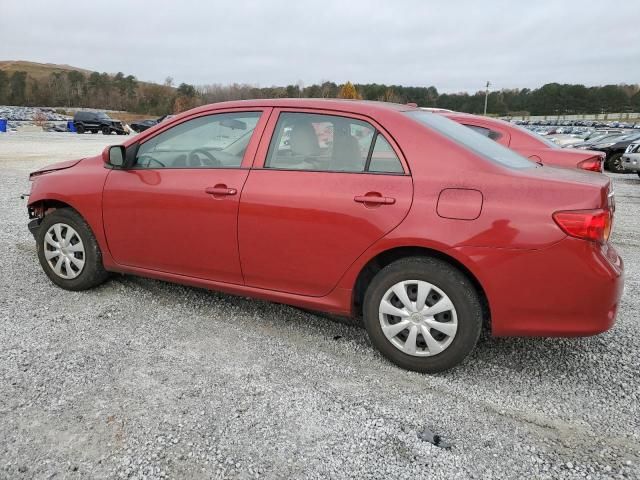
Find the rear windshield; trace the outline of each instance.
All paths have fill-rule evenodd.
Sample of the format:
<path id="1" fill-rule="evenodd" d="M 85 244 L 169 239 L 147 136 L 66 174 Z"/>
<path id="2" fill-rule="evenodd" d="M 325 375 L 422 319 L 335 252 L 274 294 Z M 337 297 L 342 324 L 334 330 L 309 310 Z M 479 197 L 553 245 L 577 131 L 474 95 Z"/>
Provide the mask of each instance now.
<path id="1" fill-rule="evenodd" d="M 409 111 L 405 113 L 414 119 L 441 134 L 460 144 L 473 152 L 501 165 L 511 168 L 530 168 L 535 166 L 532 162 L 494 141 L 454 121 L 440 115 L 424 111 Z"/>
<path id="2" fill-rule="evenodd" d="M 544 144 L 547 148 L 560 149 L 561 147 L 553 142 L 534 132 L 530 130 L 520 126 L 512 124 L 512 128 L 516 128 L 517 129 L 531 138 L 535 141 Z"/>

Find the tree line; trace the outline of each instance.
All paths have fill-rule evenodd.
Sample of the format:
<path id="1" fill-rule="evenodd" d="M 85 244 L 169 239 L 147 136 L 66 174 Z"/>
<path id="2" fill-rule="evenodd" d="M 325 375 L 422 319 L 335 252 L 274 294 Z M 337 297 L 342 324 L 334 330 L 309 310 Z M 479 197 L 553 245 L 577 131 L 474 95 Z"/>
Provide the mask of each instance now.
<path id="1" fill-rule="evenodd" d="M 176 87 L 169 76 L 163 84 L 140 82 L 133 75 L 98 73 L 86 74 L 76 70 L 55 72 L 43 77 L 35 78 L 22 71 L 8 72 L 0 70 L 0 105 L 63 107 L 81 107 L 128 111 L 153 115 L 176 113 L 203 104 L 229 100 L 263 98 L 351 98 L 402 103 L 415 103 L 419 106 L 443 108 L 470 113 L 483 113 L 486 92 L 439 93 L 435 86 L 415 87 L 398 85 L 337 83 L 328 81 L 306 86 L 301 82 L 285 86 L 261 87 L 245 84 L 195 86 L 183 83 Z M 497 115 L 554 115 L 640 111 L 640 86 L 623 84 L 588 87 L 577 84 L 548 83 L 537 89 L 505 89 L 489 92 L 487 113 Z"/>

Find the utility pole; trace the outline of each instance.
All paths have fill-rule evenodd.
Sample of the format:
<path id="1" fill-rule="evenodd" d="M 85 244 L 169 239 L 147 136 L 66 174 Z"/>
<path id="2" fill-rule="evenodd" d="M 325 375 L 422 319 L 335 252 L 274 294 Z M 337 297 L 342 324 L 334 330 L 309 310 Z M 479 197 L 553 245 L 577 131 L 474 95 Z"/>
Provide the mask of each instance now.
<path id="1" fill-rule="evenodd" d="M 488 80 L 486 83 L 485 99 L 484 108 L 484 114 L 486 117 L 487 113 L 487 110 L 488 98 L 490 83 Z"/>

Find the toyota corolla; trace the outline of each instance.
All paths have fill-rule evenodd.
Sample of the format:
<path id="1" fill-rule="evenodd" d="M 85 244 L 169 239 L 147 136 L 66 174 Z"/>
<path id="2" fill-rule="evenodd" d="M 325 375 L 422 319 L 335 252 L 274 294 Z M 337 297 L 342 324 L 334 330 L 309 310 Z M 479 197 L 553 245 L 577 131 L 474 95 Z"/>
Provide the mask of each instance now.
<path id="1" fill-rule="evenodd" d="M 433 373 L 456 366 L 471 353 L 484 325 L 496 336 L 577 336 L 597 334 L 613 326 L 623 287 L 623 262 L 609 242 L 615 206 L 610 180 L 604 175 L 539 165 L 442 115 L 398 104 L 333 100 L 285 99 L 229 102 L 200 107 L 159 124 L 97 156 L 48 166 L 31 174 L 32 185 L 28 209 L 40 263 L 50 281 L 67 290 L 85 290 L 107 281 L 110 272 L 138 275 L 344 315 L 361 317 L 372 344 L 388 359 L 406 369 Z"/>

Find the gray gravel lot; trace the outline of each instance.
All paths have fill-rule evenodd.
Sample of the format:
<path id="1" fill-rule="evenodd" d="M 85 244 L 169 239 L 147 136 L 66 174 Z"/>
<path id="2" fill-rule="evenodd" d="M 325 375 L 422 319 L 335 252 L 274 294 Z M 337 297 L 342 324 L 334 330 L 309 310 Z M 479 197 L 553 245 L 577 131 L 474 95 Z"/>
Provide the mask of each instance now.
<path id="1" fill-rule="evenodd" d="M 464 366 L 444 374 L 428 376 L 403 371 L 389 364 L 368 344 L 364 330 L 284 306 L 129 276 L 117 276 L 93 291 L 73 293 L 56 288 L 42 272 L 37 261 L 34 242 L 26 228 L 26 207 L 18 195 L 29 190 L 26 173 L 47 163 L 97 153 L 107 144 L 123 140 L 114 136 L 23 133 L 0 135 L 0 439 L 0 478 L 594 478 L 640 478 L 640 324 L 640 179 L 634 175 L 613 175 L 618 203 L 614 240 L 626 263 L 626 290 L 615 328 L 600 336 L 578 339 L 484 339 Z M 419 439 L 416 434 L 427 426 L 454 446 L 443 450 Z"/>

